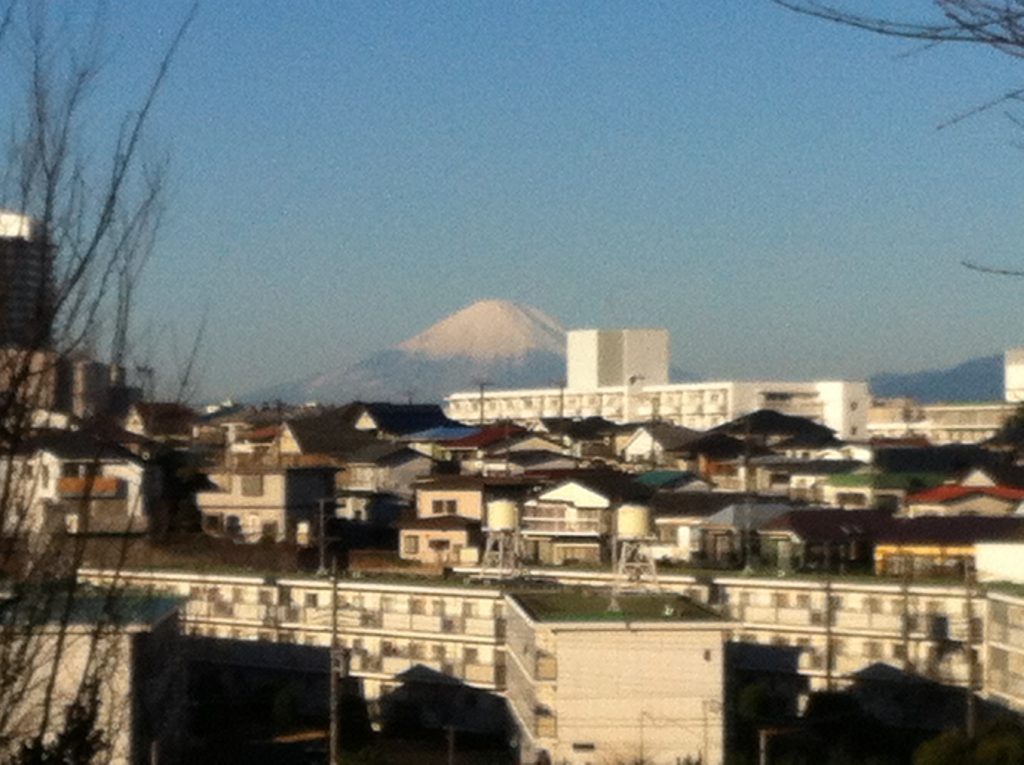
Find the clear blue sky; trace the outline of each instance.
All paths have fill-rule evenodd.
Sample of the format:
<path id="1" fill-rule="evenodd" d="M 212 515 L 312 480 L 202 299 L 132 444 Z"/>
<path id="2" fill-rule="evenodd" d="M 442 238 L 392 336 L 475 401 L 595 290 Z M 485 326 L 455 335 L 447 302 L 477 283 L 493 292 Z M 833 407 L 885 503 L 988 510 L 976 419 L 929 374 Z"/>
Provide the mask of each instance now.
<path id="1" fill-rule="evenodd" d="M 988 50 L 963 47 L 928 50 L 790 14 L 764 0 L 467 3 L 213 0 L 204 3 L 158 106 L 149 139 L 173 158 L 170 214 L 139 307 L 153 323 L 186 335 L 204 309 L 208 315 L 203 391 L 213 397 L 304 376 L 398 342 L 477 298 L 503 297 L 535 305 L 570 326 L 656 325 L 670 329 L 674 364 L 707 377 L 862 377 L 878 371 L 936 367 L 1024 343 L 1024 281 L 987 277 L 961 268 L 962 258 L 1024 268 L 1023 134 L 995 111 L 941 131 L 935 127 L 956 114 L 1024 82 L 1024 63 Z M 114 86 L 97 94 L 114 110 L 151 69 L 188 2 L 112 2 L 108 41 Z"/>

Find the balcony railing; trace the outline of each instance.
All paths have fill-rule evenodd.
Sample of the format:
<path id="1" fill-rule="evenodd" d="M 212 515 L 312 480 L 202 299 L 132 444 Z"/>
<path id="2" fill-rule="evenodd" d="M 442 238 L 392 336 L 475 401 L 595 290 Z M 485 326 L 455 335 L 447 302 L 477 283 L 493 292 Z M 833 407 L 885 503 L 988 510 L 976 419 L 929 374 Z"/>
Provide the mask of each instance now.
<path id="1" fill-rule="evenodd" d="M 602 533 L 602 525 L 600 521 L 568 521 L 560 519 L 529 517 L 523 517 L 523 531 L 539 533 L 580 533 L 598 535 Z"/>

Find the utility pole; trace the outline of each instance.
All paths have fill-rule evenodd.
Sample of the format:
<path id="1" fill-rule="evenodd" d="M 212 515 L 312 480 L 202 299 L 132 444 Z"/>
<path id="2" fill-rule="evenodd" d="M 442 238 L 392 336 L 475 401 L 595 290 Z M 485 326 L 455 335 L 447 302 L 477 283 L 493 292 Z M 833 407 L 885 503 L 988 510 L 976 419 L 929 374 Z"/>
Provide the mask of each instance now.
<path id="1" fill-rule="evenodd" d="M 340 708 L 341 684 L 349 675 L 350 650 L 339 645 L 338 632 L 338 580 L 337 561 L 333 558 L 331 572 L 331 635 L 329 657 L 330 679 L 329 677 L 330 701 L 329 753 L 329 765 L 340 765 L 340 732 L 341 722 L 339 718 Z"/>
<path id="2" fill-rule="evenodd" d="M 478 379 L 477 384 L 479 391 L 479 424 L 482 428 L 484 424 L 485 418 L 485 388 L 493 384 L 488 381 Z"/>
<path id="3" fill-rule="evenodd" d="M 831 546 L 826 542 L 825 549 L 825 609 L 824 613 L 826 645 L 825 663 L 826 667 L 826 690 L 831 693 L 834 689 L 833 666 L 835 662 L 835 656 L 833 632 L 833 619 L 834 621 L 831 567 Z"/>
<path id="4" fill-rule="evenodd" d="M 969 561 L 965 561 L 964 567 L 965 589 L 965 605 L 967 624 L 966 636 L 964 644 L 968 675 L 967 680 L 965 713 L 966 717 L 965 728 L 969 740 L 974 741 L 976 733 L 976 723 L 977 713 L 976 708 L 975 689 L 977 681 L 974 642 L 974 591 L 975 583 L 974 572 Z"/>
<path id="5" fill-rule="evenodd" d="M 904 654 L 903 663 L 903 671 L 908 674 L 913 670 L 913 664 L 911 658 L 910 588 L 912 573 L 912 558 L 908 555 L 901 555 L 902 569 L 901 585 L 902 597 L 901 636 Z"/>
<path id="6" fill-rule="evenodd" d="M 335 559 L 332 563 L 331 578 L 331 637 L 329 653 L 330 719 L 329 765 L 338 765 L 339 761 L 339 686 L 339 681 L 336 663 L 336 652 L 338 640 L 338 631 L 337 564 Z"/>
<path id="7" fill-rule="evenodd" d="M 320 510 L 319 519 L 319 563 L 317 575 L 322 577 L 327 575 L 326 562 L 326 504 L 329 502 L 333 504 L 335 502 L 334 498 L 322 498 L 318 500 Z"/>
<path id="8" fill-rule="evenodd" d="M 455 730 L 453 725 L 446 726 L 447 750 L 447 765 L 454 765 L 455 743 Z"/>

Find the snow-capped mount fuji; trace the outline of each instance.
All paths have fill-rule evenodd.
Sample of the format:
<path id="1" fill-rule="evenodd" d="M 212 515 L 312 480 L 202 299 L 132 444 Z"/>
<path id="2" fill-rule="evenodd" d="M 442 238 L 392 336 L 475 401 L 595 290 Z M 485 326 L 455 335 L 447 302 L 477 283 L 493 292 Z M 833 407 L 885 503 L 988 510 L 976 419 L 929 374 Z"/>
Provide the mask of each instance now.
<path id="1" fill-rule="evenodd" d="M 442 319 L 421 332 L 389 349 L 374 354 L 356 363 L 335 368 L 310 377 L 242 396 L 249 401 L 279 400 L 292 403 L 315 401 L 323 403 L 341 403 L 353 400 L 439 402 L 450 392 L 473 389 L 481 380 L 496 388 L 552 387 L 565 375 L 565 330 L 558 322 L 537 308 L 505 300 L 481 300 Z"/>
<path id="2" fill-rule="evenodd" d="M 522 358 L 534 352 L 546 352 L 565 356 L 566 331 L 559 323 L 538 309 L 506 300 L 483 300 L 474 303 L 443 319 L 422 332 L 398 345 L 399 350 L 422 354 L 430 358 L 466 357 L 481 361 Z"/>

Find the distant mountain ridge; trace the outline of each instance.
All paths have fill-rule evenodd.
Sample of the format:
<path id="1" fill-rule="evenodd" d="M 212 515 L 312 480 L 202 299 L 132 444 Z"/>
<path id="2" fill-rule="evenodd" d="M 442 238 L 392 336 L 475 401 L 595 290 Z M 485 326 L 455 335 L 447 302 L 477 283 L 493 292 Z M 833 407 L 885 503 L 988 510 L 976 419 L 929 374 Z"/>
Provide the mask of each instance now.
<path id="1" fill-rule="evenodd" d="M 353 400 L 439 402 L 451 392 L 472 389 L 483 381 L 491 388 L 553 387 L 565 376 L 565 330 L 560 323 L 537 308 L 504 300 L 481 300 L 440 320 L 423 331 L 391 348 L 373 354 L 355 363 L 341 366 L 298 380 L 246 394 L 242 398 L 249 401 L 279 400 L 291 403 L 311 401 L 340 403 Z"/>
<path id="2" fill-rule="evenodd" d="M 999 354 L 971 359 L 949 368 L 907 373 L 881 373 L 868 378 L 872 395 L 880 397 L 892 397 L 907 396 L 921 403 L 968 401 L 1001 401 L 1004 396 L 1003 356 Z"/>

